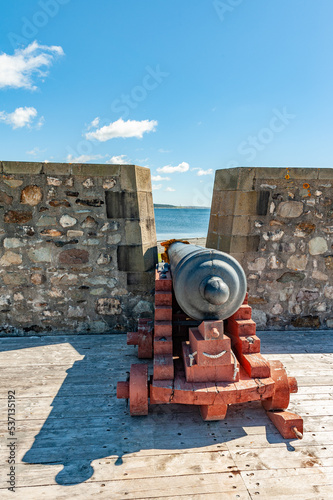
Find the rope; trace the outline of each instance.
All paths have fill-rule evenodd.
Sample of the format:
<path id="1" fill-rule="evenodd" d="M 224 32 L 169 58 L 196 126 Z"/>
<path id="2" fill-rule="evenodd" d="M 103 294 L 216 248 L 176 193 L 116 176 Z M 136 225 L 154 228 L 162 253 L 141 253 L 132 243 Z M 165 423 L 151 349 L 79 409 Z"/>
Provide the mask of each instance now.
<path id="1" fill-rule="evenodd" d="M 215 355 L 211 354 L 210 354 L 203 352 L 203 355 L 207 357 L 212 359 L 216 359 L 222 357 L 227 351 L 225 350 L 220 353 Z"/>
<path id="2" fill-rule="evenodd" d="M 293 427 L 292 430 L 297 438 L 298 439 L 302 439 L 303 437 L 302 433 L 298 431 L 299 430 L 295 427 Z"/>
<path id="3" fill-rule="evenodd" d="M 233 380 L 235 380 L 238 372 L 237 361 L 237 359 L 233 351 L 232 350 L 230 351 L 233 357 L 234 361 L 234 367 Z"/>
<path id="4" fill-rule="evenodd" d="M 191 368 L 192 366 L 194 361 L 194 357 L 197 353 L 197 351 L 196 351 L 192 353 L 189 353 L 190 365 Z"/>

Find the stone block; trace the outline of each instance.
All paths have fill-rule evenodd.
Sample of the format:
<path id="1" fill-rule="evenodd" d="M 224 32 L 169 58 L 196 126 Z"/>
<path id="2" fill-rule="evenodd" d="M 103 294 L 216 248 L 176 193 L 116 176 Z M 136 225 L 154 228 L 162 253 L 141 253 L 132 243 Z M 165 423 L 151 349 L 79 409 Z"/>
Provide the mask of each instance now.
<path id="1" fill-rule="evenodd" d="M 141 167 L 137 167 L 134 165 L 121 165 L 120 168 L 120 178 L 119 187 L 121 191 L 128 192 L 136 192 L 137 188 L 136 169 Z"/>
<path id="2" fill-rule="evenodd" d="M 152 272 L 129 272 L 125 275 L 127 276 L 127 285 L 133 285 L 131 286 L 140 285 L 145 285 L 149 290 L 149 287 L 153 287 L 154 285 L 154 276 Z"/>
<path id="3" fill-rule="evenodd" d="M 117 252 L 118 269 L 121 271 L 132 272 L 136 272 L 147 271 L 153 269 L 155 264 L 157 261 L 157 248 L 149 248 L 145 249 L 140 245 L 123 245 L 118 247 Z"/>
<path id="4" fill-rule="evenodd" d="M 226 233 L 224 234 L 237 235 L 244 235 L 242 236 L 249 235 L 251 232 L 251 227 L 252 219 L 248 216 L 235 216 L 233 219 L 232 229 L 231 233 Z"/>
<path id="5" fill-rule="evenodd" d="M 261 184 L 263 180 L 276 179 L 284 179 L 288 172 L 290 170 L 285 168 L 265 167 L 258 167 L 254 170 L 256 170 L 256 177 L 258 181 L 259 179 Z"/>
<path id="6" fill-rule="evenodd" d="M 214 197 L 213 204 L 216 205 L 211 213 L 217 214 L 220 216 L 231 216 L 235 215 L 235 208 L 237 195 L 240 194 L 236 191 L 230 191 L 219 191 L 214 193 Z M 238 213 L 237 211 L 237 215 L 241 215 Z"/>
<path id="7" fill-rule="evenodd" d="M 119 165 L 105 164 L 72 164 L 71 169 L 72 175 L 77 176 L 86 176 L 101 177 L 118 176 L 120 172 L 120 168 L 123 167 Z"/>
<path id="8" fill-rule="evenodd" d="M 136 189 L 139 191 L 144 191 L 146 192 L 151 193 L 152 189 L 151 184 L 151 172 L 149 168 L 137 166 L 135 167 L 136 177 Z"/>
<path id="9" fill-rule="evenodd" d="M 140 225 L 142 242 L 143 244 L 152 243 L 151 247 L 152 246 L 157 246 L 156 233 L 155 221 L 154 217 L 142 219 L 141 215 L 140 213 L 141 220 Z"/>
<path id="10" fill-rule="evenodd" d="M 7 161 L 2 162 L 3 170 L 4 174 L 19 174 L 32 175 L 41 174 L 43 169 L 43 163 L 31 162 L 23 162 Z"/>
<path id="11" fill-rule="evenodd" d="M 133 192 L 129 193 L 125 192 L 109 191 L 105 191 L 105 197 L 107 218 L 114 219 L 122 218 L 135 219 L 139 219 L 139 211 L 138 198 L 137 193 Z"/>
<path id="12" fill-rule="evenodd" d="M 217 223 L 217 228 L 216 230 L 219 235 L 223 235 L 228 236 L 233 234 L 233 229 L 234 221 L 235 217 L 232 215 L 224 216 L 220 216 L 216 217 Z"/>
<path id="13" fill-rule="evenodd" d="M 51 176 L 56 175 L 60 175 L 69 176 L 71 173 L 71 164 L 67 163 L 47 163 L 43 165 L 43 172 L 45 175 L 49 175 Z"/>
<path id="14" fill-rule="evenodd" d="M 125 239 L 124 241 L 126 245 L 138 245 L 143 242 L 142 241 L 142 235 L 140 221 L 138 220 L 126 220 L 125 223 Z"/>
<path id="15" fill-rule="evenodd" d="M 258 199 L 258 193 L 254 191 L 239 191 L 236 196 L 234 208 L 234 215 L 257 215 Z"/>
<path id="16" fill-rule="evenodd" d="M 236 168 L 217 170 L 215 176 L 214 189 L 219 190 L 231 190 L 248 191 L 254 189 L 256 168 L 238 167 Z"/>
<path id="17" fill-rule="evenodd" d="M 138 199 L 138 205 L 139 209 L 140 219 L 150 219 L 154 218 L 154 213 L 153 202 L 152 193 L 146 192 L 139 192 L 137 193 Z"/>
<path id="18" fill-rule="evenodd" d="M 230 253 L 231 251 L 231 245 L 232 237 L 230 236 L 216 235 L 217 237 L 217 247 L 212 247 L 217 249 L 223 252 Z"/>
<path id="19" fill-rule="evenodd" d="M 264 190 L 260 190 L 258 194 L 256 195 L 258 196 L 257 203 L 257 215 L 261 216 L 265 216 L 267 215 L 269 199 L 270 197 L 270 191 Z"/>
<path id="20" fill-rule="evenodd" d="M 230 245 L 230 253 L 240 253 L 257 252 L 259 248 L 260 240 L 260 235 L 246 236 L 236 236 L 231 236 Z"/>
<path id="21" fill-rule="evenodd" d="M 322 168 L 318 169 L 318 179 L 323 180 L 327 179 L 328 180 L 333 180 L 333 168 Z"/>
<path id="22" fill-rule="evenodd" d="M 217 232 L 218 228 L 219 219 L 217 215 L 212 215 L 212 214 L 210 215 L 209 226 L 208 233 Z"/>

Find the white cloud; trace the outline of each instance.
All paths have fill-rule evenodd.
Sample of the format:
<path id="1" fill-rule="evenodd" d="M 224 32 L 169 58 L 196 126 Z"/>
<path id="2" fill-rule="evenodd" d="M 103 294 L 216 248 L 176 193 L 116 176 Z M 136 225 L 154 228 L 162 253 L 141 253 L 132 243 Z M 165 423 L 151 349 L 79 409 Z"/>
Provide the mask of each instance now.
<path id="1" fill-rule="evenodd" d="M 0 54 L 0 88 L 25 88 L 33 90 L 37 88 L 33 83 L 33 77 L 43 78 L 48 75 L 46 68 L 52 65 L 55 57 L 64 55 L 63 49 L 59 46 L 50 46 L 40 45 L 35 41 L 23 49 L 16 49 L 13 55 L 9 55 L 5 53 Z"/>
<path id="2" fill-rule="evenodd" d="M 168 192 L 172 192 L 177 191 L 175 189 L 171 187 L 168 187 L 164 190 Z"/>
<path id="3" fill-rule="evenodd" d="M 14 129 L 26 127 L 31 128 L 34 120 L 37 116 L 37 110 L 33 107 L 22 107 L 15 109 L 12 113 L 8 113 L 4 111 L 0 111 L 0 120 L 9 125 Z M 39 128 L 44 124 L 44 119 L 42 116 L 34 127 Z"/>
<path id="4" fill-rule="evenodd" d="M 129 138 L 131 137 L 142 138 L 144 133 L 147 133 L 155 130 L 158 124 L 157 120 L 141 120 L 143 121 L 129 120 L 125 121 L 121 118 L 116 121 L 111 123 L 96 130 L 85 134 L 86 139 L 90 140 L 94 139 L 103 142 L 115 138 Z"/>
<path id="5" fill-rule="evenodd" d="M 69 154 L 68 153 L 67 160 L 70 163 L 86 163 L 94 160 L 103 158 L 103 156 L 101 155 L 82 155 L 77 157 L 73 157 L 73 155 Z"/>
<path id="6" fill-rule="evenodd" d="M 100 119 L 101 118 L 97 117 L 89 124 L 88 129 L 89 131 L 92 128 L 96 128 L 99 124 L 100 123 Z"/>
<path id="7" fill-rule="evenodd" d="M 189 165 L 187 162 L 183 162 L 179 164 L 180 165 L 174 167 L 170 165 L 165 166 L 161 168 L 157 168 L 158 173 L 159 172 L 168 173 L 181 172 L 181 173 L 185 172 L 189 170 Z"/>
<path id="8" fill-rule="evenodd" d="M 171 153 L 171 151 L 169 150 L 165 150 L 162 148 L 161 147 L 158 151 L 158 152 L 163 153 Z"/>
<path id="9" fill-rule="evenodd" d="M 129 162 L 129 160 L 126 160 L 127 156 L 125 155 L 120 155 L 118 156 L 113 156 L 108 160 L 104 163 L 111 164 L 128 164 Z"/>
<path id="10" fill-rule="evenodd" d="M 171 179 L 168 177 L 163 177 L 159 175 L 154 176 L 153 174 L 151 177 L 152 181 L 156 181 L 156 182 L 160 181 L 164 181 L 165 180 L 169 181 Z"/>
<path id="11" fill-rule="evenodd" d="M 157 185 L 152 185 L 152 190 L 157 190 L 161 189 L 162 185 L 163 184 L 159 184 Z"/>
<path id="12" fill-rule="evenodd" d="M 38 147 L 34 147 L 32 150 L 28 151 L 26 151 L 26 154 L 29 155 L 36 156 L 41 153 L 43 153 L 47 150 L 45 149 L 42 150 Z"/>
<path id="13" fill-rule="evenodd" d="M 197 176 L 209 175 L 213 175 L 213 170 L 211 169 L 203 170 L 205 169 L 198 169 Z"/>

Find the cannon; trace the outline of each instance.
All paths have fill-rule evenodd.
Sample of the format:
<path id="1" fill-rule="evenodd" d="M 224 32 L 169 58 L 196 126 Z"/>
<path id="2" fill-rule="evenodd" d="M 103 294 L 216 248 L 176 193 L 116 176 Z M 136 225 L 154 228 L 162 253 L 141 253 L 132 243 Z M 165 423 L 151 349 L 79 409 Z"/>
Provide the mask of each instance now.
<path id="1" fill-rule="evenodd" d="M 296 378 L 288 376 L 280 361 L 268 361 L 260 354 L 260 340 L 256 333 L 256 325 L 252 318 L 252 309 L 248 303 L 246 279 L 244 271 L 236 259 L 224 252 L 192 245 L 185 241 L 170 240 L 162 244 L 166 247 L 162 262 L 157 265 L 155 272 L 155 309 L 154 322 L 146 318 L 139 318 L 138 331 L 127 333 L 127 344 L 138 346 L 139 359 L 153 358 L 153 375 L 148 377 L 148 364 L 132 364 L 128 381 L 117 383 L 117 398 L 130 400 L 130 415 L 147 415 L 149 404 L 185 404 L 199 406 L 203 421 L 225 419 L 228 405 L 260 400 L 269 417 L 285 439 L 303 438 L 303 421 L 300 416 L 287 411 L 291 393 L 297 392 Z"/>

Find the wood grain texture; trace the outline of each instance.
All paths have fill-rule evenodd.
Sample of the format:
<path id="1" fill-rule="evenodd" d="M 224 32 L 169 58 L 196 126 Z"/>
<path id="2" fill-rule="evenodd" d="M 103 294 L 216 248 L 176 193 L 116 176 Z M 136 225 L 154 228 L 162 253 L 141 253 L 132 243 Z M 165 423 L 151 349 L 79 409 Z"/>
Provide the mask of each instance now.
<path id="1" fill-rule="evenodd" d="M 283 439 L 268 418 L 259 401 L 229 406 L 225 420 L 218 422 L 203 422 L 198 407 L 174 404 L 150 406 L 148 417 L 130 417 L 126 400 L 116 400 L 116 387 L 118 380 L 126 380 L 131 363 L 138 363 L 135 348 L 126 345 L 126 335 L 91 335 L 0 339 L 0 466 L 1 472 L 0 497 L 33 500 L 37 498 L 68 499 L 94 498 L 118 500 L 129 499 L 184 499 L 188 500 L 247 499 L 333 499 L 333 332 L 259 332 L 263 355 L 268 360 L 281 360 L 289 375 L 297 377 L 300 392 L 291 395 L 289 410 L 304 417 L 304 437 L 302 441 Z M 16 390 L 17 460 L 17 486 L 15 495 L 6 490 L 7 456 L 7 415 L 6 402 L 8 390 Z M 209 388 L 203 385 L 202 391 L 209 393 Z M 149 375 L 154 370 L 149 362 Z"/>

